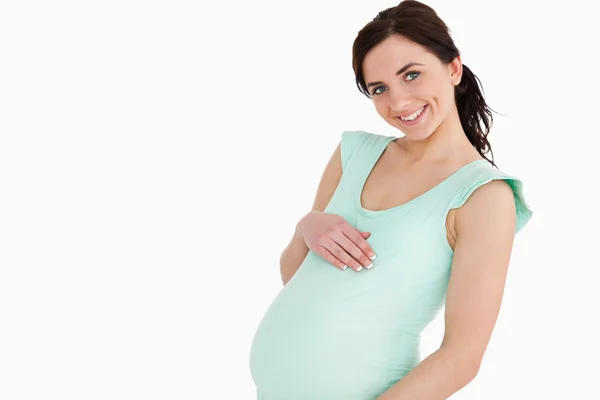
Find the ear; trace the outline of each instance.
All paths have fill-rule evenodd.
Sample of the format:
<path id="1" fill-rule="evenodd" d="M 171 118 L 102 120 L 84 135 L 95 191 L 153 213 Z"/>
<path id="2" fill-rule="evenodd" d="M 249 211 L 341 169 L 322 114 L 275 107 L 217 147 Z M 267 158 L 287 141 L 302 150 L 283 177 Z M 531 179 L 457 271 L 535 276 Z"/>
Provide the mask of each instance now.
<path id="1" fill-rule="evenodd" d="M 457 86 L 461 81 L 463 69 L 462 66 L 462 59 L 461 55 L 458 55 L 448 66 L 451 83 L 455 86 Z"/>

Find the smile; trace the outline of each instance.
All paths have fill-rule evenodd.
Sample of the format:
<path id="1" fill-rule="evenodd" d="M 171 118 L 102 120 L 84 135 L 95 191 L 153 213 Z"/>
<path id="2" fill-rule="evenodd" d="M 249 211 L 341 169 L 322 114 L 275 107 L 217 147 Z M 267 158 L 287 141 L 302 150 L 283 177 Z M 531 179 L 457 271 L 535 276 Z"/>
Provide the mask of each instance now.
<path id="1" fill-rule="evenodd" d="M 411 126 L 416 124 L 422 120 L 424 114 L 428 107 L 428 105 L 425 105 L 416 111 L 412 114 L 404 118 L 402 117 L 396 117 L 396 119 L 403 123 L 403 124 Z"/>

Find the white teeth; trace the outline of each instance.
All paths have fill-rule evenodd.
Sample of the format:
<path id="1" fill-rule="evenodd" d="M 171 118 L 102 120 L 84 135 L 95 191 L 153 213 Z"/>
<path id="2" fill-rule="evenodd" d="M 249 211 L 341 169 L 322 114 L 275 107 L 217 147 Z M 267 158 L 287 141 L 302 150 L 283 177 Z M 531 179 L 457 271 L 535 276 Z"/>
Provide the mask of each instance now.
<path id="1" fill-rule="evenodd" d="M 403 120 L 410 121 L 416 119 L 423 111 L 425 106 L 421 107 L 421 108 L 411 115 L 405 118 L 399 117 Z"/>

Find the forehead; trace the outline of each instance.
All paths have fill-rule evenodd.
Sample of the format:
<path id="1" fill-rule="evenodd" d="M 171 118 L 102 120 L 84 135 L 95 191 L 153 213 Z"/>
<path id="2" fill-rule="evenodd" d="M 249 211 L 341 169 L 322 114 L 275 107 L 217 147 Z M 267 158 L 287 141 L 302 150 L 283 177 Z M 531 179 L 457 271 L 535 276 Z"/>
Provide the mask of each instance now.
<path id="1" fill-rule="evenodd" d="M 387 75 L 395 75 L 398 69 L 411 62 L 418 62 L 427 65 L 431 64 L 432 58 L 436 58 L 421 46 L 399 35 L 394 35 L 389 37 L 379 44 L 371 49 L 363 61 L 363 72 L 366 82 L 371 78 L 375 79 L 382 78 Z"/>

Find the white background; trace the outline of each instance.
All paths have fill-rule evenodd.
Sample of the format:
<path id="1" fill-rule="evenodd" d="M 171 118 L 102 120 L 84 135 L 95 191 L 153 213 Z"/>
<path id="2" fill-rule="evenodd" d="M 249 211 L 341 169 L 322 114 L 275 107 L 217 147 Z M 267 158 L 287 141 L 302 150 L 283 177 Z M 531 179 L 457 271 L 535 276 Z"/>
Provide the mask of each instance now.
<path id="1" fill-rule="evenodd" d="M 282 287 L 278 260 L 298 220 L 310 209 L 321 172 L 344 131 L 357 129 L 402 136 L 380 119 L 370 101 L 357 91 L 351 66 L 351 46 L 358 30 L 380 11 L 398 3 L 381 1 L 329 1 L 279 2 L 262 0 L 204 4 L 195 1 L 1 2 L 0 17 L 0 399 L 254 399 L 255 393 L 247 361 L 252 337 L 265 311 Z M 597 160 L 599 70 L 594 58 L 600 36 L 593 13 L 577 1 L 563 3 L 450 1 L 427 1 L 449 26 L 466 63 L 482 81 L 488 103 L 497 112 L 490 139 L 499 168 L 523 180 L 525 196 L 535 215 L 517 236 L 500 316 L 478 377 L 451 399 L 600 399 L 597 379 L 599 350 L 598 229 L 600 222 Z M 426 356 L 438 347 L 443 331 L 443 311 L 424 333 L 421 353 Z"/>

